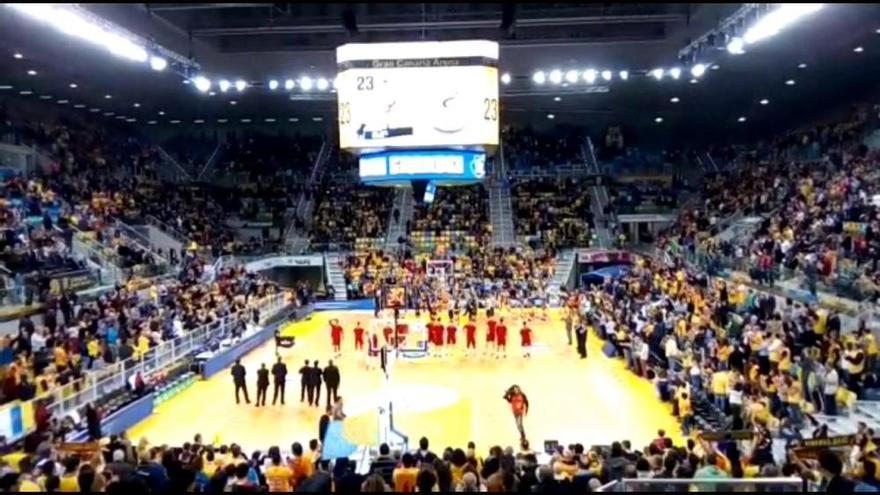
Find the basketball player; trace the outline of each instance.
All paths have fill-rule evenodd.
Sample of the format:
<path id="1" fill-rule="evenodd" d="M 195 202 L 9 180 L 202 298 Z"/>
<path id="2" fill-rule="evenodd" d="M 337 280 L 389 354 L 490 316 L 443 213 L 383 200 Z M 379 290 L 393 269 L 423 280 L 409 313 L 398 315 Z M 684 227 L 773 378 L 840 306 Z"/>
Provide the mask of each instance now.
<path id="1" fill-rule="evenodd" d="M 525 358 L 530 358 L 530 350 L 532 343 L 532 330 L 528 326 L 527 322 L 523 321 L 523 326 L 520 331 L 522 351 Z"/>
<path id="2" fill-rule="evenodd" d="M 527 397 L 517 385 L 512 385 L 505 393 L 504 398 L 510 405 L 520 437 L 521 442 L 526 440 L 523 423 L 523 417 L 528 413 L 529 405 Z"/>
<path id="3" fill-rule="evenodd" d="M 504 317 L 499 318 L 499 322 L 495 328 L 495 337 L 497 349 L 498 358 L 506 357 L 507 328 L 504 323 Z"/>
<path id="4" fill-rule="evenodd" d="M 451 318 L 446 328 L 446 339 L 447 349 L 453 349 L 457 342 L 456 336 L 457 328 L 454 322 Z"/>
<path id="5" fill-rule="evenodd" d="M 367 365 L 369 369 L 375 369 L 379 365 L 380 351 L 380 343 L 378 333 L 371 329 L 368 337 L 369 341 Z"/>
<path id="6" fill-rule="evenodd" d="M 331 336 L 333 351 L 338 358 L 341 354 L 341 343 L 343 330 L 339 323 L 337 319 L 330 320 L 331 330 Z"/>
<path id="7" fill-rule="evenodd" d="M 444 329 L 442 324 L 438 318 L 432 322 L 433 334 L 433 343 L 435 347 L 435 356 L 441 356 L 443 353 L 444 335 L 443 337 Z"/>
<path id="8" fill-rule="evenodd" d="M 357 322 L 354 330 L 355 350 L 363 350 L 364 342 L 364 330 L 361 326 L 360 322 Z"/>
<path id="9" fill-rule="evenodd" d="M 383 330 L 384 340 L 386 345 L 390 345 L 392 337 L 394 332 L 393 323 L 389 321 L 384 325 Z"/>
<path id="10" fill-rule="evenodd" d="M 466 354 L 469 355 L 476 352 L 476 326 L 472 317 L 464 327 L 466 335 Z"/>
<path id="11" fill-rule="evenodd" d="M 489 317 L 487 323 L 486 346 L 486 355 L 490 356 L 495 353 L 496 347 L 495 349 L 496 331 L 497 323 L 492 314 L 487 311 Z"/>

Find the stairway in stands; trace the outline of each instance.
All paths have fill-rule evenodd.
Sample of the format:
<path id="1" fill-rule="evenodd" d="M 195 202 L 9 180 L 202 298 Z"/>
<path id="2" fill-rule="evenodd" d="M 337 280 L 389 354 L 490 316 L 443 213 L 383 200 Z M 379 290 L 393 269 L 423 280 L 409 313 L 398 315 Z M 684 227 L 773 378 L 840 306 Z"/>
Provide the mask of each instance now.
<path id="1" fill-rule="evenodd" d="M 345 259 L 345 253 L 329 253 L 325 255 L 325 263 L 326 279 L 328 284 L 333 287 L 335 294 L 334 300 L 339 301 L 343 301 L 347 300 L 347 295 L 343 264 Z"/>
<path id="2" fill-rule="evenodd" d="M 398 248 L 398 239 L 402 236 L 406 236 L 406 223 L 412 219 L 414 203 L 412 188 L 408 187 L 396 189 L 394 201 L 389 214 L 386 232 L 385 250 L 394 251 Z M 395 209 L 400 212 L 399 221 L 395 222 L 393 213 Z"/>
<path id="3" fill-rule="evenodd" d="M 492 245 L 496 247 L 502 247 L 507 248 L 516 245 L 516 238 L 513 219 L 512 202 L 508 180 L 496 180 L 488 185 L 489 196 L 490 219 L 492 227 Z"/>
<path id="4" fill-rule="evenodd" d="M 594 147 L 590 138 L 588 136 L 582 148 L 582 153 L 584 164 L 590 174 L 597 178 L 596 185 L 590 187 L 590 207 L 594 222 L 597 240 L 600 248 L 611 248 L 614 241 L 611 230 L 606 225 L 606 220 L 610 224 L 614 222 L 613 215 L 609 216 L 605 215 L 605 206 L 610 203 L 610 198 L 608 194 L 607 189 L 602 183 L 601 170 L 596 159 Z"/>
<path id="5" fill-rule="evenodd" d="M 554 276 L 550 285 L 551 289 L 559 289 L 568 290 L 573 272 L 576 259 L 576 254 L 575 250 L 569 249 L 564 249 L 558 252 L 554 268 Z"/>
<path id="6" fill-rule="evenodd" d="M 309 238 L 308 233 L 312 224 L 315 202 L 315 195 L 307 193 L 308 189 L 314 191 L 320 183 L 331 155 L 334 144 L 326 140 L 322 144 L 316 156 L 304 191 L 300 194 L 294 207 L 288 209 L 285 219 L 285 244 L 288 251 L 294 254 L 306 254 L 309 248 Z M 305 228 L 301 229 L 296 227 L 296 219 L 302 219 Z"/>

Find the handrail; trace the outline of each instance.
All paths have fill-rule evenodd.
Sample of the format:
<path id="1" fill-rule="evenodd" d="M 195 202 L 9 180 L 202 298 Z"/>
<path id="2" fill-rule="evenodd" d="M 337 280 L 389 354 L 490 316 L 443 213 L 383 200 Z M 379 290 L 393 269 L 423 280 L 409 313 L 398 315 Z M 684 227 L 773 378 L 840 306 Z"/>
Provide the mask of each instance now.
<path id="1" fill-rule="evenodd" d="M 137 358 L 133 357 L 125 361 L 120 361 L 104 369 L 90 372 L 80 379 L 63 386 L 56 387 L 31 400 L 35 405 L 37 401 L 47 401 L 46 408 L 55 417 L 61 419 L 70 412 L 89 403 L 99 400 L 111 393 L 124 388 L 128 383 L 130 378 L 138 373 L 145 377 L 154 372 L 165 368 L 194 351 L 215 336 L 222 335 L 230 323 L 237 323 L 237 319 L 254 309 L 247 308 L 241 311 L 226 316 L 219 320 L 199 327 L 180 337 L 163 342 Z M 286 306 L 286 294 L 282 292 L 265 297 L 257 306 L 263 323 L 274 316 Z"/>
<path id="2" fill-rule="evenodd" d="M 169 162 L 175 166 L 179 171 L 183 173 L 188 181 L 192 181 L 193 179 L 190 173 L 183 167 L 165 150 L 160 146 L 156 144 L 156 148 L 159 154 L 167 164 Z"/>
<path id="3" fill-rule="evenodd" d="M 217 156 L 219 151 L 224 144 L 221 140 L 220 140 L 212 153 L 206 161 L 204 165 L 196 178 L 196 181 L 201 181 L 202 177 L 207 170 L 214 165 L 215 159 Z"/>

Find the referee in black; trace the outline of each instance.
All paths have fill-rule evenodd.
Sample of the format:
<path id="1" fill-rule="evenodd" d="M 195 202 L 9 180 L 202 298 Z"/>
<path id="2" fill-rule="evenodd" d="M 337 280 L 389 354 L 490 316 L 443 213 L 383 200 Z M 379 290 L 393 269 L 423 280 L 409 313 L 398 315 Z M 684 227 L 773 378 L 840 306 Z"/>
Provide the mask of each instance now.
<path id="1" fill-rule="evenodd" d="M 279 355 L 277 361 L 273 366 L 271 372 L 272 372 L 274 384 L 273 393 L 273 400 L 272 404 L 275 405 L 280 395 L 281 404 L 285 406 L 285 385 L 288 372 L 286 365 Z"/>

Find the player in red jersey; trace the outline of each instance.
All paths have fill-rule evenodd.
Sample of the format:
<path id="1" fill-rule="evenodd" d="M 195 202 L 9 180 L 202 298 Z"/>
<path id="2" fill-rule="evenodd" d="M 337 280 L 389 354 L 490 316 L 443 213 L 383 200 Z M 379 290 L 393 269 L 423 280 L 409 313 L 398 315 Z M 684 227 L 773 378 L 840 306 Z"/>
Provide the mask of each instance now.
<path id="1" fill-rule="evenodd" d="M 343 329 L 339 324 L 338 320 L 334 319 L 330 321 L 331 329 L 331 337 L 333 349 L 337 356 L 341 354 L 341 342 L 343 334 Z"/>
<path id="2" fill-rule="evenodd" d="M 490 355 L 495 352 L 495 347 L 496 333 L 497 323 L 493 317 L 489 317 L 487 324 L 486 344 L 487 344 L 486 354 Z"/>
<path id="3" fill-rule="evenodd" d="M 355 350 L 362 350 L 364 345 L 364 330 L 361 326 L 360 322 L 357 322 L 354 330 Z"/>
<path id="4" fill-rule="evenodd" d="M 466 340 L 466 353 L 470 354 L 472 348 L 475 353 L 476 351 L 476 326 L 473 320 L 469 320 L 465 326 Z"/>
<path id="5" fill-rule="evenodd" d="M 504 319 L 500 318 L 498 323 L 495 328 L 495 336 L 496 344 L 498 352 L 498 358 L 506 357 L 507 328 L 504 323 Z"/>
<path id="6" fill-rule="evenodd" d="M 450 321 L 446 328 L 446 344 L 449 346 L 454 346 L 457 344 L 457 340 L 456 336 L 457 328 L 451 320 Z"/>
<path id="7" fill-rule="evenodd" d="M 529 358 L 530 356 L 530 350 L 532 343 L 532 330 L 528 327 L 527 322 L 523 322 L 523 326 L 520 331 L 521 339 L 521 344 L 524 357 Z"/>
<path id="8" fill-rule="evenodd" d="M 394 330 L 392 326 L 388 324 L 386 324 L 383 329 L 383 334 L 385 342 L 386 345 L 390 345 L 393 337 Z"/>
<path id="9" fill-rule="evenodd" d="M 435 350 L 435 356 L 441 355 L 443 351 L 443 342 L 444 344 L 443 332 L 444 328 L 442 324 L 439 320 L 432 321 L 432 332 L 433 336 L 432 340 Z"/>

